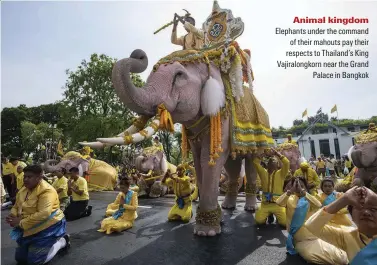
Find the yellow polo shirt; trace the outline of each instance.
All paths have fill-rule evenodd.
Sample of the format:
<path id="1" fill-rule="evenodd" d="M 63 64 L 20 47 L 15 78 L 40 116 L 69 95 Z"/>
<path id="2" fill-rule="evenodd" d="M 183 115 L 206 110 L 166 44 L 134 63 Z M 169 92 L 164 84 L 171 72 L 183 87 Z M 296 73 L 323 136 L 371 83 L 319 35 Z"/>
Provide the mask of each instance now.
<path id="1" fill-rule="evenodd" d="M 16 175 L 16 179 L 17 189 L 20 190 L 22 189 L 20 188 L 22 188 L 24 184 L 23 182 L 24 176 L 24 172 L 18 173 L 17 171 Z"/>
<path id="2" fill-rule="evenodd" d="M 89 196 L 87 182 L 83 177 L 77 177 L 79 178 L 75 181 L 73 181 L 73 186 L 77 187 L 80 191 L 84 191 L 82 195 L 78 195 L 78 194 L 72 191 L 72 200 L 75 201 L 80 201 L 89 200 Z"/>
<path id="3" fill-rule="evenodd" d="M 2 175 L 9 175 L 13 173 L 14 173 L 14 168 L 13 164 L 12 164 L 9 162 L 5 163 L 6 164 L 2 163 Z"/>
<path id="4" fill-rule="evenodd" d="M 60 192 L 59 194 L 58 192 L 59 199 L 67 198 L 68 196 L 67 192 L 68 190 L 68 182 L 67 178 L 63 176 L 64 177 L 58 178 L 56 179 L 52 185 L 55 189 L 55 190 L 62 189 L 64 190 Z"/>
<path id="5" fill-rule="evenodd" d="M 317 169 L 324 168 L 325 168 L 325 163 L 322 159 L 321 161 L 317 161 L 316 165 Z"/>

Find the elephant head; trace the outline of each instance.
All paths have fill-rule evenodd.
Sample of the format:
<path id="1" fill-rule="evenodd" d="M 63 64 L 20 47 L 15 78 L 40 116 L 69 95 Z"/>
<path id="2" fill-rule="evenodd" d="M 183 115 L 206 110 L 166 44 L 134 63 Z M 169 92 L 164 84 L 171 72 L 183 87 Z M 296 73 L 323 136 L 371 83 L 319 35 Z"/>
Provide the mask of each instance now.
<path id="1" fill-rule="evenodd" d="M 290 169 L 293 174 L 300 166 L 301 161 L 302 162 L 301 154 L 297 145 L 298 144 L 288 143 L 283 143 L 278 146 L 278 151 L 287 158 L 290 162 Z"/>
<path id="2" fill-rule="evenodd" d="M 141 172 L 146 173 L 151 170 L 155 172 L 164 173 L 166 173 L 168 167 L 168 163 L 164 154 L 162 151 L 158 151 L 152 154 L 146 154 L 144 153 L 136 158 L 135 161 L 135 168 Z"/>
<path id="3" fill-rule="evenodd" d="M 62 168 L 63 168 L 68 172 L 72 167 L 76 167 L 80 169 L 80 174 L 81 176 L 83 172 L 88 171 L 89 167 L 89 161 L 83 158 L 82 157 L 79 153 L 73 152 L 68 152 L 64 158 L 59 162 L 55 160 L 49 160 L 44 163 L 44 169 L 47 173 L 51 173 L 61 169 Z"/>
<path id="4" fill-rule="evenodd" d="M 354 179 L 354 184 L 362 185 L 366 185 L 368 187 L 374 186 L 377 193 L 377 129 L 374 123 L 370 123 L 368 130 L 363 133 L 355 139 L 356 143 L 349 151 L 349 156 L 352 160 L 353 163 L 358 169 Z"/>

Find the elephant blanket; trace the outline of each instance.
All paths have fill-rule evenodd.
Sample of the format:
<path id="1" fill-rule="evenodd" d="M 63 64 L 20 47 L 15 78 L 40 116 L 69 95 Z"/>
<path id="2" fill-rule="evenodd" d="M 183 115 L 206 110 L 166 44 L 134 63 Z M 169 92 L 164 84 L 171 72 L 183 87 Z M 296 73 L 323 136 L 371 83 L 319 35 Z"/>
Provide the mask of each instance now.
<path id="1" fill-rule="evenodd" d="M 274 141 L 271 133 L 268 114 L 261 105 L 252 92 L 252 84 L 253 76 L 245 73 L 252 73 L 252 71 L 244 71 L 251 68 L 247 50 L 241 50 L 236 42 L 234 42 L 228 48 L 220 47 L 208 50 L 204 49 L 199 51 L 195 50 L 189 50 L 177 51 L 159 60 L 152 70 L 156 71 L 160 65 L 170 64 L 174 62 L 178 62 L 184 65 L 188 63 L 204 62 L 208 64 L 208 69 L 213 64 L 220 68 L 226 96 L 226 103 L 225 110 L 231 114 L 230 133 L 231 131 L 231 147 L 232 157 L 235 158 L 238 153 L 244 154 L 266 149 L 274 145 Z M 249 88 L 243 85 L 245 81 L 249 83 Z"/>

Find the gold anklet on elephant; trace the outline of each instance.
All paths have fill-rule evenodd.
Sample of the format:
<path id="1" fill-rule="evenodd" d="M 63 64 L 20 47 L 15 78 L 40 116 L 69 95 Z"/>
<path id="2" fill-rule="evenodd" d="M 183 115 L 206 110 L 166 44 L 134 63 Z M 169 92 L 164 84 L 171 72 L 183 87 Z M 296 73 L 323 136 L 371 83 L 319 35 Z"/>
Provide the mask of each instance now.
<path id="1" fill-rule="evenodd" d="M 196 216 L 196 223 L 200 225 L 209 226 L 220 226 L 221 216 L 221 209 L 219 204 L 215 210 L 208 211 L 204 211 L 206 212 L 200 210 L 199 206 L 198 205 Z"/>
<path id="2" fill-rule="evenodd" d="M 228 182 L 227 189 L 226 195 L 227 193 L 227 195 L 236 196 L 238 195 L 238 182 Z"/>
<path id="3" fill-rule="evenodd" d="M 256 196 L 257 194 L 257 185 L 255 184 L 251 184 L 247 183 L 245 188 L 245 192 L 246 196 Z"/>

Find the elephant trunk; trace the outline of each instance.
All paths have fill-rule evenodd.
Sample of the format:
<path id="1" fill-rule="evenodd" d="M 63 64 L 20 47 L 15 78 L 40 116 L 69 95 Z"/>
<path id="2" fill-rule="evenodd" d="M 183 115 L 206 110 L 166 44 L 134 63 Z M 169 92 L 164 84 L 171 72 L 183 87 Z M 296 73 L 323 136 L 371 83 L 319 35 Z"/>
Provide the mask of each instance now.
<path id="1" fill-rule="evenodd" d="M 134 50 L 131 55 L 130 58 L 128 58 L 117 61 L 113 68 L 112 75 L 112 79 L 115 90 L 117 94 L 121 100 L 128 108 L 137 113 L 143 115 L 154 116 L 156 112 L 156 109 L 154 97 L 150 90 L 150 87 L 146 87 L 140 88 L 135 86 L 132 82 L 130 73 L 141 73 L 147 68 L 148 64 L 148 58 L 145 52 L 141 50 Z"/>
<path id="2" fill-rule="evenodd" d="M 45 161 L 44 165 L 44 169 L 46 173 L 52 173 L 56 171 L 57 171 L 57 166 L 52 166 L 51 163 L 55 163 L 58 161 L 54 160 L 49 160 Z"/>

